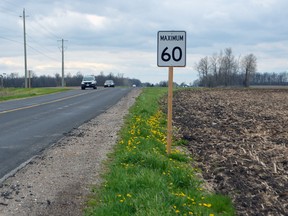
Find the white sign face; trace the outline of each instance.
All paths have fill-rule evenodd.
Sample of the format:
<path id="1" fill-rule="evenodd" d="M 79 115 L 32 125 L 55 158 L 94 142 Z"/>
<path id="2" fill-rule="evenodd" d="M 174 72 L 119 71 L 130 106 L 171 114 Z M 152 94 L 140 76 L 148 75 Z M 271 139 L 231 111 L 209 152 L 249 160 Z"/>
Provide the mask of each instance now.
<path id="1" fill-rule="evenodd" d="M 186 65 L 186 32 L 184 31 L 159 31 L 158 34 L 157 55 L 157 65 L 160 67 L 171 67 L 169 66 L 178 67 L 185 67 Z"/>

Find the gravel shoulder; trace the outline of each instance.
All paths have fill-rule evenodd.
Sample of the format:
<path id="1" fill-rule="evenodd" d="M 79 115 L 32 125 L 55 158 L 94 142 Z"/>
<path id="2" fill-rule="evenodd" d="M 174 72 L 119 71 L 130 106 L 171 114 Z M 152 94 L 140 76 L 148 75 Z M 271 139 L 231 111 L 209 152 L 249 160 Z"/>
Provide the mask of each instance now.
<path id="1" fill-rule="evenodd" d="M 0 185 L 0 215 L 3 216 L 44 216 L 53 215 L 65 216 L 82 215 L 86 200 L 90 193 L 92 185 L 99 185 L 101 182 L 101 175 L 103 167 L 103 163 L 107 158 L 107 154 L 112 151 L 117 139 L 117 135 L 123 123 L 124 117 L 139 95 L 142 90 L 135 88 L 123 98 L 119 102 L 104 113 L 75 129 L 69 133 L 63 138 L 41 154 L 32 159 L 29 163 Z"/>

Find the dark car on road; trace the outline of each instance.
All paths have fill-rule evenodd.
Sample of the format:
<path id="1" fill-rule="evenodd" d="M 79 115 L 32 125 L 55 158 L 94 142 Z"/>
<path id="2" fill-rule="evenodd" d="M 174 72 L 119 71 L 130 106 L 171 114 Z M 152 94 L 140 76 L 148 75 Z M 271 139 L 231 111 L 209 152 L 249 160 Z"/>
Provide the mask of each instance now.
<path id="1" fill-rule="evenodd" d="M 97 82 L 95 76 L 91 75 L 87 75 L 89 76 L 84 76 L 81 83 L 81 89 L 84 90 L 86 89 L 84 88 L 90 88 L 97 89 Z"/>
<path id="2" fill-rule="evenodd" d="M 104 87 L 115 87 L 115 84 L 113 80 L 106 80 L 104 84 Z"/>

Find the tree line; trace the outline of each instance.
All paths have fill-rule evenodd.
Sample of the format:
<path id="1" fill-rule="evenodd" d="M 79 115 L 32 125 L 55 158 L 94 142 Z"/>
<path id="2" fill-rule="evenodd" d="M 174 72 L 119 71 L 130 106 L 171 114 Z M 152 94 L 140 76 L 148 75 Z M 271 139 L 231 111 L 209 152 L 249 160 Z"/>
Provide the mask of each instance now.
<path id="1" fill-rule="evenodd" d="M 95 76 L 97 81 L 97 86 L 103 86 L 105 80 L 112 79 L 116 86 L 131 86 L 133 85 L 140 86 L 142 85 L 141 81 L 137 79 L 124 77 L 124 74 L 120 74 L 114 75 L 112 72 L 105 76 L 102 71 L 99 75 Z M 57 72 L 54 76 L 50 76 L 44 75 L 38 76 L 34 73 L 32 73 L 30 80 L 31 87 L 58 87 L 62 86 L 62 77 Z M 21 77 L 16 73 L 12 73 L 5 76 L 1 76 L 1 83 L 0 81 L 1 87 L 10 87 L 21 88 L 25 86 L 25 76 Z M 68 73 L 64 78 L 65 86 L 80 86 L 82 79 L 84 75 L 79 71 L 76 75 L 72 75 Z"/>
<path id="2" fill-rule="evenodd" d="M 208 87 L 244 85 L 245 87 L 249 87 L 252 76 L 256 73 L 257 67 L 257 57 L 253 54 L 249 54 L 245 56 L 241 57 L 236 57 L 234 56 L 231 48 L 227 48 L 219 53 L 212 54 L 212 56 L 201 58 L 200 61 L 195 64 L 195 69 L 199 74 L 199 79 L 197 84 L 200 86 Z"/>
<path id="3" fill-rule="evenodd" d="M 288 72 L 283 72 L 279 73 L 271 72 L 260 73 L 256 72 L 258 73 L 253 74 L 251 80 L 251 85 L 287 85 L 288 87 Z"/>

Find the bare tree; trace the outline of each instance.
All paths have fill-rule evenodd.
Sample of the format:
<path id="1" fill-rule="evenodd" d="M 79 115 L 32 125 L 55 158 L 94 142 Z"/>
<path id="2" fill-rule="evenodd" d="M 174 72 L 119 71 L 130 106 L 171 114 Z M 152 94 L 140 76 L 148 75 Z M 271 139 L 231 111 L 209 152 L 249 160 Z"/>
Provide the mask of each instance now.
<path id="1" fill-rule="evenodd" d="M 251 83 L 254 85 L 288 85 L 288 72 L 283 72 L 277 73 L 273 72 L 267 73 L 269 72 L 261 73 L 257 72 L 253 74 L 252 73 L 251 79 Z"/>
<path id="2" fill-rule="evenodd" d="M 199 74 L 199 82 L 201 86 L 213 87 L 218 86 L 223 86 L 240 85 L 244 84 L 245 86 L 249 86 L 250 81 L 251 77 L 256 71 L 257 62 L 256 61 L 256 57 L 252 54 L 246 56 L 237 58 L 233 54 L 231 48 L 226 48 L 218 54 L 214 54 L 210 57 L 206 57 L 202 58 L 199 62 L 195 64 L 195 69 Z"/>
<path id="3" fill-rule="evenodd" d="M 256 72 L 257 68 L 257 59 L 255 55 L 254 54 L 251 54 L 244 56 L 241 62 L 241 67 L 243 72 L 245 76 L 244 81 L 244 83 L 243 83 L 245 87 L 249 87 L 250 83 L 250 79 L 253 73 L 254 74 Z"/>
<path id="4" fill-rule="evenodd" d="M 210 58 L 209 60 L 210 64 L 210 70 L 213 77 L 213 86 L 219 85 L 218 84 L 221 79 L 220 68 L 220 64 L 221 60 L 219 59 L 222 57 L 216 54 L 213 54 Z"/>
<path id="5" fill-rule="evenodd" d="M 201 79 L 204 86 L 208 86 L 208 79 L 209 67 L 209 63 L 207 55 L 206 57 L 205 57 L 201 59 L 200 59 L 199 63 L 197 63 L 195 64 L 195 68 L 199 74 L 199 76 Z"/>
<path id="6" fill-rule="evenodd" d="M 224 55 L 221 62 L 221 66 L 223 77 L 222 83 L 223 81 L 225 86 L 232 85 L 232 83 L 233 77 L 237 75 L 237 71 L 238 65 L 237 61 L 235 58 L 235 57 L 232 52 L 232 48 L 226 48 L 224 51 Z"/>

